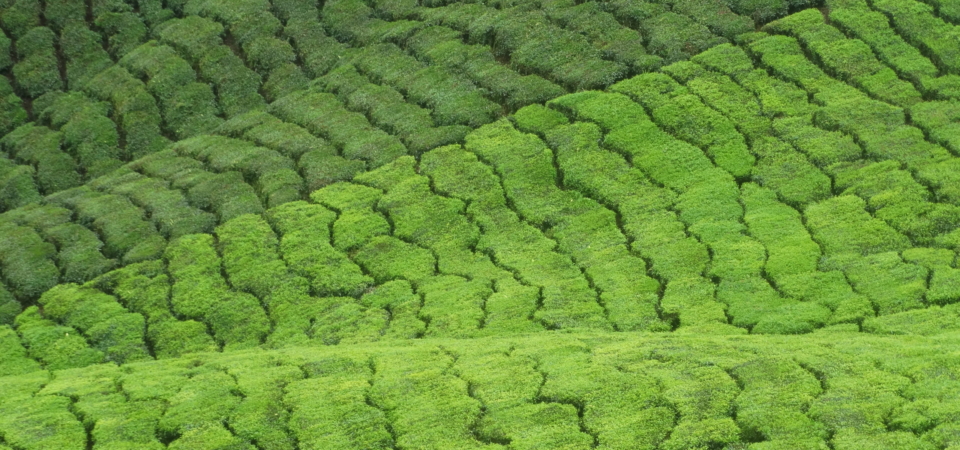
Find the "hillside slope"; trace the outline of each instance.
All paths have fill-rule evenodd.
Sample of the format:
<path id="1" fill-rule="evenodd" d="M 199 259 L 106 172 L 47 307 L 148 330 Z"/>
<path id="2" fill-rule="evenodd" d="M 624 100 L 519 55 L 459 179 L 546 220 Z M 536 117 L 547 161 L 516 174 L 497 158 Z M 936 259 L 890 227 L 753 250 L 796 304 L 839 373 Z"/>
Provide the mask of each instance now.
<path id="1" fill-rule="evenodd" d="M 424 2 L 405 0 L 0 0 L 0 23 L 9 55 L 0 61 L 0 358 L 0 449 L 314 449 L 353 448 L 960 449 L 952 396 L 960 313 L 960 16 L 948 2 L 830 0 L 825 3 L 679 0 Z"/>

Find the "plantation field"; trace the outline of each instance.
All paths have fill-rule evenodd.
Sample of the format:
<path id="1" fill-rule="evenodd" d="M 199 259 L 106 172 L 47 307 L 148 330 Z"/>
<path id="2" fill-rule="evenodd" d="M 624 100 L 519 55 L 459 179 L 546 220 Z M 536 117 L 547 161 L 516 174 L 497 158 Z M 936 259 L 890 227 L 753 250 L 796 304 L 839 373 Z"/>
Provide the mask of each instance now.
<path id="1" fill-rule="evenodd" d="M 950 0 L 476 0 L 0 0 L 0 240 L 0 450 L 586 449 L 795 450 L 960 450 L 960 45 L 960 4 Z"/>

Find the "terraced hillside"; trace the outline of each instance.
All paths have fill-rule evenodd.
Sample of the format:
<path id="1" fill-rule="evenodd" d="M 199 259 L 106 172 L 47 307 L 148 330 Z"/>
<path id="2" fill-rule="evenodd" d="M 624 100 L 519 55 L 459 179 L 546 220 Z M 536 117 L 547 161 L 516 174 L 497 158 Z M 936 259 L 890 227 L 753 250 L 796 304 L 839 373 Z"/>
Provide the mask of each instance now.
<path id="1" fill-rule="evenodd" d="M 960 43 L 960 4 L 949 0 L 605 0 L 495 0 L 467 3 L 439 0 L 0 0 L 0 212 L 0 450 L 587 449 L 960 450 Z"/>

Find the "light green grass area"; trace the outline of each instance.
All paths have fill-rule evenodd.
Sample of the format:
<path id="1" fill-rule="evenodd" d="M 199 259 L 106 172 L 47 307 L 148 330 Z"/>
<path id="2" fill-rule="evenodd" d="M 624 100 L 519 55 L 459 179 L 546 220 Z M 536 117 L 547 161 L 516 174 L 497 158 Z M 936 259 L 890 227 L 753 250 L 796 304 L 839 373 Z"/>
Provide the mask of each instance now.
<path id="1" fill-rule="evenodd" d="M 0 0 L 0 301 L 0 450 L 589 449 L 712 450 L 960 450 L 960 355 L 960 7 L 948 0 L 480 0 Z"/>

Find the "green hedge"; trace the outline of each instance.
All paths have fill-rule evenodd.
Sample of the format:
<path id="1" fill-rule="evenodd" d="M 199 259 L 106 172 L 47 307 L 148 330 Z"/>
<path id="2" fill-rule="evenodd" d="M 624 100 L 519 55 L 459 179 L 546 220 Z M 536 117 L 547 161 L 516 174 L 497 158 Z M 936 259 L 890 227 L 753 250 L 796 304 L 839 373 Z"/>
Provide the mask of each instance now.
<path id="1" fill-rule="evenodd" d="M 106 256 L 118 259 L 124 264 L 157 258 L 167 243 L 156 229 L 154 225 L 144 219 L 144 211 L 132 204 L 127 198 L 96 192 L 86 187 L 68 190 L 47 198 L 49 202 L 74 210 L 78 222 L 89 227 L 100 235 L 104 244 L 103 252 Z"/>
<path id="2" fill-rule="evenodd" d="M 354 60 L 354 65 L 375 82 L 393 87 L 406 95 L 407 99 L 431 109 L 433 117 L 437 125 L 452 125 L 456 124 L 474 127 L 490 122 L 496 118 L 501 111 L 501 107 L 482 95 L 482 91 L 464 77 L 456 75 L 439 66 L 428 66 L 392 44 L 377 44 L 366 47 Z"/>
<path id="3" fill-rule="evenodd" d="M 372 167 L 377 167 L 386 163 L 407 152 L 403 144 L 396 138 L 372 126 L 362 114 L 347 111 L 333 94 L 307 92 L 303 91 L 289 95 L 271 104 L 270 112 L 283 120 L 292 122 L 328 139 L 341 149 L 343 156 L 352 159 L 362 159 Z"/>
<path id="4" fill-rule="evenodd" d="M 280 253 L 292 271 L 310 281 L 313 294 L 318 296 L 359 295 L 374 282 L 338 247 L 331 245 L 331 223 L 339 219 L 336 214 L 322 206 L 303 202 L 291 202 L 268 211 L 268 220 L 280 232 Z M 337 231 L 335 224 L 332 230 L 335 236 Z"/>
<path id="5" fill-rule="evenodd" d="M 185 235 L 212 231 L 216 221 L 215 215 L 189 205 L 186 196 L 179 190 L 171 189 L 168 183 L 159 179 L 147 177 L 128 169 L 120 169 L 108 176 L 100 177 L 90 183 L 90 186 L 101 191 L 127 197 L 136 205 L 144 209 L 149 215 L 150 219 L 165 238 L 170 239 Z"/>
<path id="6" fill-rule="evenodd" d="M 57 325 L 53 322 L 43 318 L 37 306 L 29 306 L 15 320 L 16 327 L 29 356 L 40 363 L 49 370 L 53 370 L 83 367 L 103 362 L 105 356 L 103 352 L 90 346 L 87 340 L 73 327 Z"/>
<path id="7" fill-rule="evenodd" d="M 209 19 L 196 16 L 188 16 L 181 19 L 174 19 L 166 22 L 158 29 L 161 41 L 173 46 L 198 67 L 200 77 L 215 86 L 220 108 L 226 116 L 231 117 L 251 110 L 264 109 L 265 102 L 259 91 L 262 84 L 261 78 L 256 72 L 245 66 L 244 61 L 224 45 L 221 36 L 224 30 L 223 26 Z"/>
<path id="8" fill-rule="evenodd" d="M 543 102 L 564 93 L 563 88 L 535 74 L 522 74 L 498 62 L 493 52 L 487 46 L 466 44 L 460 38 L 460 33 L 455 30 L 441 26 L 431 26 L 421 30 L 406 41 L 407 47 L 423 60 L 446 67 L 453 72 L 462 74 L 482 88 L 487 90 L 492 98 L 512 109 L 516 109 L 529 104 Z"/>
<path id="9" fill-rule="evenodd" d="M 126 154 L 133 159 L 155 152 L 166 146 L 170 142 L 161 133 L 162 119 L 156 101 L 147 91 L 143 82 L 137 79 L 121 66 L 115 65 L 97 74 L 87 85 L 84 91 L 99 100 L 112 102 L 120 132 L 126 143 Z"/>
<path id="10" fill-rule="evenodd" d="M 786 33 L 797 36 L 816 57 L 826 70 L 857 86 L 870 96 L 904 107 L 920 102 L 921 94 L 908 82 L 898 79 L 896 74 L 877 59 L 868 45 L 857 39 L 848 39 L 837 29 L 825 23 L 823 15 L 814 9 L 808 9 L 767 24 L 764 28 L 773 32 Z"/>
<path id="11" fill-rule="evenodd" d="M 90 342 L 93 348 L 103 352 L 105 360 L 120 363 L 151 359 L 144 341 L 145 327 L 145 320 L 142 315 L 130 312 L 117 302 L 116 298 L 93 289 L 83 288 L 75 284 L 61 284 L 46 292 L 39 298 L 39 304 L 43 306 L 44 316 L 80 330 Z"/>
<path id="12" fill-rule="evenodd" d="M 36 27 L 27 32 L 16 41 L 16 53 L 19 61 L 13 66 L 13 75 L 18 87 L 23 94 L 31 98 L 35 98 L 47 92 L 57 90 L 64 90 L 64 81 L 60 76 L 55 48 L 57 38 L 53 31 L 45 27 Z"/>
<path id="13" fill-rule="evenodd" d="M 0 225 L 3 229 L 5 238 L 0 245 L 0 265 L 3 269 L 3 281 L 16 297 L 23 300 L 34 299 L 38 297 L 44 292 L 58 283 L 60 276 L 60 272 L 54 262 L 57 251 L 54 245 L 45 241 L 31 228 L 19 226 L 5 219 Z"/>
<path id="14" fill-rule="evenodd" d="M 270 329 L 270 322 L 260 302 L 250 294 L 231 290 L 221 274 L 221 262 L 214 247 L 211 235 L 188 235 L 172 241 L 165 251 L 164 258 L 168 263 L 168 269 L 173 281 L 170 301 L 174 312 L 186 318 L 203 321 L 209 325 L 217 342 L 228 349 L 253 347 L 261 344 Z"/>

